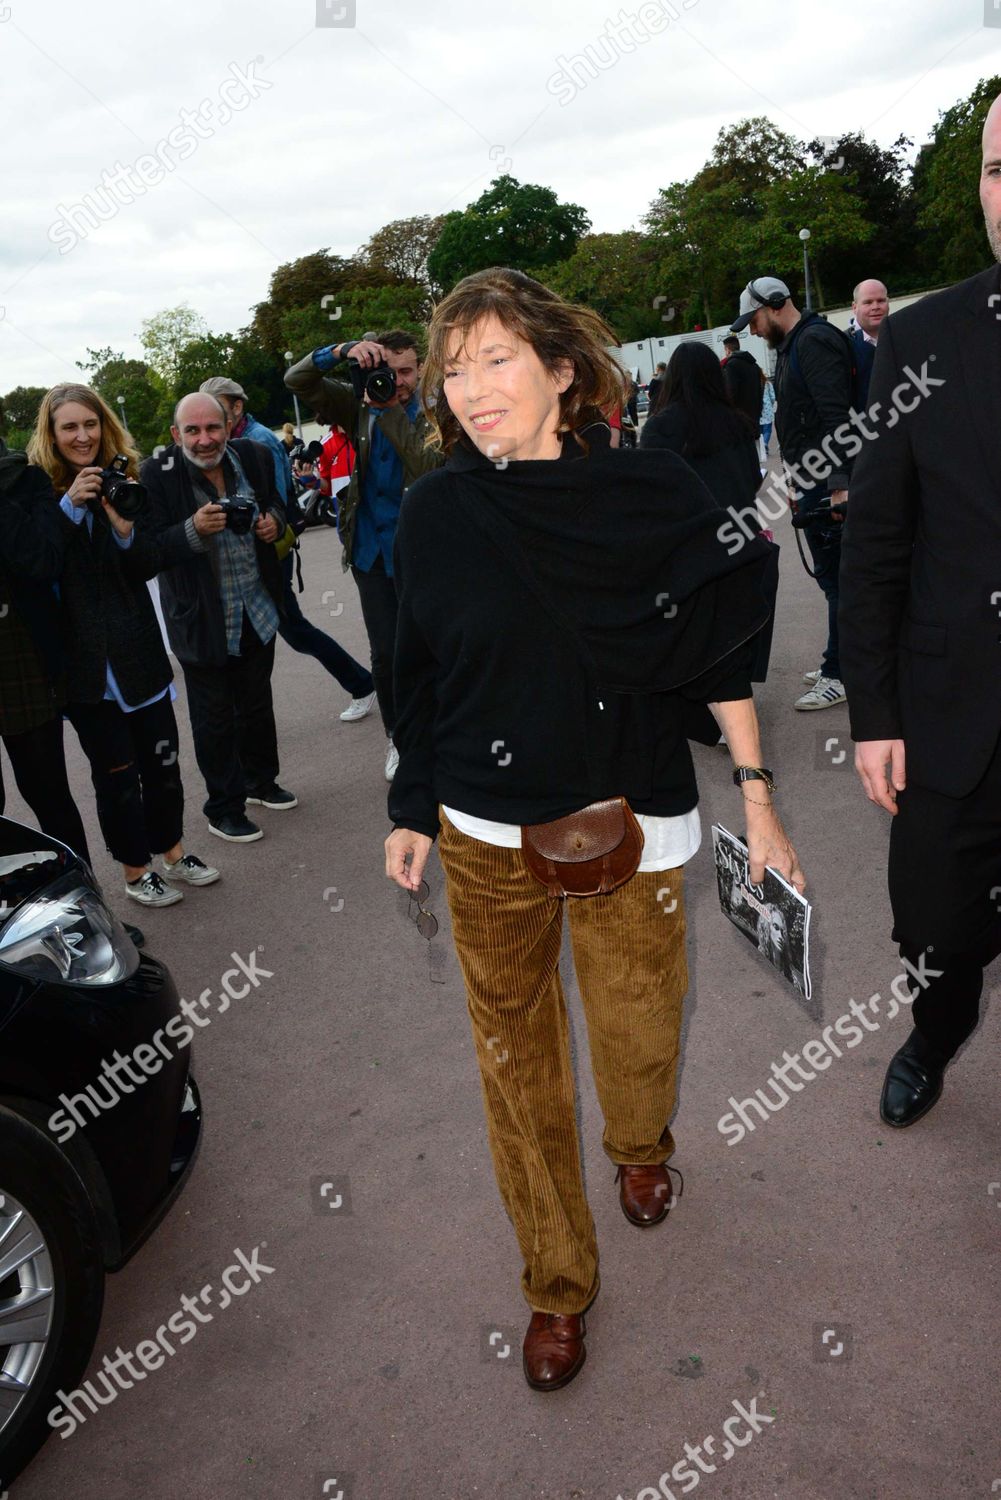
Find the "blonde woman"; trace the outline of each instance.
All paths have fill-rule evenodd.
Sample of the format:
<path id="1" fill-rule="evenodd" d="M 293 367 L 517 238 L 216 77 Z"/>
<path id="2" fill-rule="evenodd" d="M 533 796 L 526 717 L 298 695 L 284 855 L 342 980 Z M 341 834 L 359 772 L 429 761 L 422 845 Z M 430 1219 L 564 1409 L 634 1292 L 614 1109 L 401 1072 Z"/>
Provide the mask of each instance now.
<path id="1" fill-rule="evenodd" d="M 183 899 L 178 884 L 203 885 L 217 881 L 219 873 L 182 848 L 183 802 L 171 669 L 146 583 L 155 570 L 151 555 L 135 531 L 135 501 L 140 498 L 137 451 L 114 412 L 97 392 L 80 384 L 64 384 L 51 389 L 43 400 L 28 451 L 31 460 L 48 474 L 59 500 L 66 552 L 59 587 L 67 701 L 65 712 L 75 728 L 91 768 L 100 825 L 110 854 L 123 865 L 126 895 L 146 906 L 168 906 Z M 108 499 L 107 469 L 117 457 L 124 460 L 125 495 L 117 497 L 121 510 Z M 163 855 L 163 875 L 152 867 L 153 854 Z"/>

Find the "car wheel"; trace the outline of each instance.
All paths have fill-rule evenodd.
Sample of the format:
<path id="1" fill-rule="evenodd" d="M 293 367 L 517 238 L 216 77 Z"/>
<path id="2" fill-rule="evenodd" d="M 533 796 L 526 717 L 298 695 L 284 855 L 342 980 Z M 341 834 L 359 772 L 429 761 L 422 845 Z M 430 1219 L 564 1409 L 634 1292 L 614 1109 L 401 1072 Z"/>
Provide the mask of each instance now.
<path id="1" fill-rule="evenodd" d="M 319 503 L 317 510 L 320 519 L 326 526 L 336 527 L 337 523 L 337 515 L 336 510 L 332 501 L 329 497 L 324 497 Z"/>
<path id="2" fill-rule="evenodd" d="M 46 1419 L 59 1389 L 72 1391 L 86 1368 L 100 1322 L 104 1291 L 104 1268 L 94 1210 L 82 1183 L 63 1153 L 40 1129 L 5 1109 L 0 1109 L 0 1490 L 15 1477 L 53 1431 Z"/>

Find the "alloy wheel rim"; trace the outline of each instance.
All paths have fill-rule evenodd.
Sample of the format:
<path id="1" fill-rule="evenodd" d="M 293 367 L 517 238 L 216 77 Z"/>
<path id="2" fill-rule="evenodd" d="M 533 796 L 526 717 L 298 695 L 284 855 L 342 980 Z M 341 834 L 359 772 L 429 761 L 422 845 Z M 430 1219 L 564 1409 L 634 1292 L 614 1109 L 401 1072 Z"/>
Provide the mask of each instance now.
<path id="1" fill-rule="evenodd" d="M 52 1258 L 42 1230 L 27 1209 L 12 1194 L 0 1192 L 0 1434 L 10 1424 L 28 1395 L 44 1359 L 50 1340 L 55 1306 Z"/>

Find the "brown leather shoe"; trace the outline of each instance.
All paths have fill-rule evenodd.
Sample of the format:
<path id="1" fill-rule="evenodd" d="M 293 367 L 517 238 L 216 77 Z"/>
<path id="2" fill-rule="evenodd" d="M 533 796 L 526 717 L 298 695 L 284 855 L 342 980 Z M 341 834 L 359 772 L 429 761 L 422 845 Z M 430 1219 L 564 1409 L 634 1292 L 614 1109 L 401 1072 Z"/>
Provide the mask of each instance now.
<path id="1" fill-rule="evenodd" d="M 533 1312 L 523 1347 L 523 1368 L 527 1383 L 535 1390 L 546 1391 L 558 1389 L 569 1383 L 580 1371 L 586 1359 L 585 1338 L 586 1329 L 584 1314 L 566 1315 Z"/>
<path id="2" fill-rule="evenodd" d="M 676 1200 L 673 1194 L 669 1168 L 664 1164 L 619 1165 L 615 1179 L 620 1182 L 620 1203 L 627 1220 L 639 1227 L 651 1227 L 664 1219 Z M 679 1197 L 683 1189 L 683 1179 L 679 1171 Z"/>

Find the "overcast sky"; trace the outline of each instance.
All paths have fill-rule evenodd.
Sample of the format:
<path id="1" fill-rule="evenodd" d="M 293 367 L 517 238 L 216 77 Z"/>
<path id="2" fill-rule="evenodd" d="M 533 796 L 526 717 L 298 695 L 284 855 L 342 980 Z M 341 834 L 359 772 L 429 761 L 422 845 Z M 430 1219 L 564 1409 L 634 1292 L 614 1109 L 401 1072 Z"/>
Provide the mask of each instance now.
<path id="1" fill-rule="evenodd" d="M 244 326 L 277 265 L 324 246 L 348 256 L 389 219 L 465 207 L 503 170 L 586 207 L 596 232 L 633 228 L 659 188 L 700 168 L 721 126 L 761 113 L 801 139 L 860 128 L 886 145 L 902 132 L 925 141 L 940 112 L 1001 67 L 1001 3 L 997 29 L 984 26 L 985 0 L 844 0 L 835 8 L 778 0 L 628 0 L 625 5 L 596 0 L 557 4 L 520 0 L 475 9 L 437 0 L 243 0 L 238 6 L 186 0 L 155 6 L 111 0 L 7 0 L 0 4 L 4 208 L 0 241 L 0 390 L 72 378 L 88 345 L 139 354 L 139 323 L 158 310 L 186 301 L 219 333 Z M 589 50 L 606 66 L 593 77 L 577 62 Z"/>

